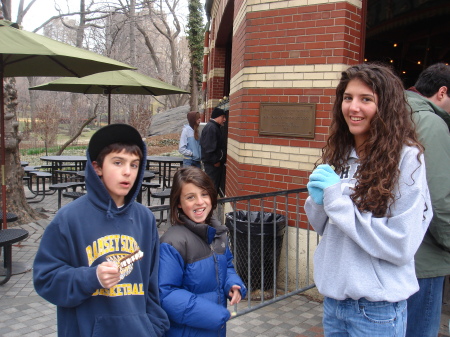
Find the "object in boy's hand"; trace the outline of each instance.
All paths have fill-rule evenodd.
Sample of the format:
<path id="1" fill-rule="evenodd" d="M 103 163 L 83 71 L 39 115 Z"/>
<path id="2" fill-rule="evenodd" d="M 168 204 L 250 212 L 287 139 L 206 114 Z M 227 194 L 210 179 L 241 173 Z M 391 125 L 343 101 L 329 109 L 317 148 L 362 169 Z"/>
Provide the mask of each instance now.
<path id="1" fill-rule="evenodd" d="M 144 254 L 140 249 L 139 249 L 134 252 L 126 255 L 118 254 L 113 254 L 106 257 L 107 262 L 112 262 L 116 263 L 117 266 L 121 275 L 120 276 L 120 280 L 121 280 L 130 274 L 133 269 L 133 268 L 132 264 L 137 261 L 143 258 Z"/>
<path id="2" fill-rule="evenodd" d="M 127 255 L 119 260 L 120 266 L 121 267 L 123 268 L 143 258 L 144 253 L 138 249 L 134 252 L 128 255 Z"/>

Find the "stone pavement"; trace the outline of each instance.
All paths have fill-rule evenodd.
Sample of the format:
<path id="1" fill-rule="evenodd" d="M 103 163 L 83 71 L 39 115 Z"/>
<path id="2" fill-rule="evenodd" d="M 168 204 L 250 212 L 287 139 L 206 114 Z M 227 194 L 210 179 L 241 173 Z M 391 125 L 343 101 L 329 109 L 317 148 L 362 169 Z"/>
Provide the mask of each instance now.
<path id="1" fill-rule="evenodd" d="M 272 337 L 316 337 L 323 336 L 322 322 L 322 307 L 320 303 L 312 301 L 301 295 L 295 295 L 293 296 L 261 308 L 230 320 L 227 324 L 227 335 L 232 337 L 236 336 L 249 337 L 257 336 Z"/>
<path id="2" fill-rule="evenodd" d="M 56 311 L 54 306 L 43 299 L 36 294 L 33 287 L 31 267 L 36 252 L 43 232 L 49 221 L 47 220 L 40 220 L 39 222 L 18 226 L 29 232 L 29 237 L 17 245 L 13 245 L 13 269 L 26 271 L 24 273 L 13 275 L 9 281 L 4 285 L 0 287 L 0 336 L 4 337 L 9 336 L 56 336 Z"/>
<path id="3" fill-rule="evenodd" d="M 40 220 L 26 225 L 16 226 L 29 231 L 29 237 L 19 244 L 13 246 L 13 262 L 16 269 L 24 272 L 12 276 L 8 283 L 0 287 L 0 337 L 19 337 L 56 336 L 56 307 L 38 296 L 34 290 L 32 279 L 32 265 L 42 234 L 56 212 L 57 198 L 55 194 L 45 197 L 44 201 L 31 205 L 35 208 L 49 216 L 47 220 Z M 322 308 L 321 303 L 313 301 L 302 295 L 296 295 L 234 318 L 227 323 L 227 336 L 232 337 L 237 336 L 250 337 L 254 336 L 267 337 L 277 336 L 282 337 L 315 337 L 324 336 L 321 322 L 322 316 Z M 448 315 L 443 316 L 442 336 L 448 336 Z M 248 305 L 245 300 L 239 305 L 239 309 Z M 63 198 L 63 205 L 71 200 Z M 165 231 L 163 225 L 160 229 L 160 234 Z M 9 227 L 15 226 L 10 223 Z"/>

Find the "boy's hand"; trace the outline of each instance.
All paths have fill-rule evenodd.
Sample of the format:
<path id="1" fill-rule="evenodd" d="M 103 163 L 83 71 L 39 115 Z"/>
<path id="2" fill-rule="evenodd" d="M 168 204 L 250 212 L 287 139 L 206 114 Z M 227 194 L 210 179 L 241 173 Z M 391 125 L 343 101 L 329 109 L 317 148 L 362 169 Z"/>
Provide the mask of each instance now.
<path id="1" fill-rule="evenodd" d="M 238 285 L 233 285 L 230 289 L 228 296 L 231 297 L 230 304 L 232 305 L 236 304 L 240 302 L 242 297 L 241 296 L 240 289 L 242 288 Z"/>
<path id="2" fill-rule="evenodd" d="M 120 274 L 119 269 L 115 263 L 111 262 L 104 262 L 97 266 L 97 270 L 96 271 L 97 277 L 103 288 L 108 289 L 116 285 L 120 280 Z"/>

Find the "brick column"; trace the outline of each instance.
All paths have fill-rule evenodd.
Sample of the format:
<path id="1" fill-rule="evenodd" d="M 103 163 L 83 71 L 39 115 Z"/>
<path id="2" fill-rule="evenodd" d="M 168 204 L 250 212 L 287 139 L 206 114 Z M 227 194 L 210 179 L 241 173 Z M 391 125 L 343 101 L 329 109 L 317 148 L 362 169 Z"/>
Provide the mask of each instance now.
<path id="1" fill-rule="evenodd" d="M 332 103 L 340 74 L 348 65 L 357 63 L 361 30 L 361 1 L 330 1 L 325 4 L 307 5 L 305 1 L 279 1 L 275 2 L 257 1 L 241 1 L 236 3 L 233 28 L 233 56 L 230 101 L 230 118 L 228 136 L 227 194 L 233 196 L 305 187 L 308 176 L 320 154 L 328 133 Z M 315 139 L 259 135 L 259 111 L 261 102 L 282 103 L 316 103 Z"/>

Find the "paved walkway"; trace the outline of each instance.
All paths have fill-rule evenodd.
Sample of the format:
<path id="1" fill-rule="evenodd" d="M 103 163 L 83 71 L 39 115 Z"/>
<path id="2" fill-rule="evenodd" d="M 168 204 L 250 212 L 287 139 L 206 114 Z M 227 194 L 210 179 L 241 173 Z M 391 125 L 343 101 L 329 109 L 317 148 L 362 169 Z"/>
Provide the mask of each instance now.
<path id="1" fill-rule="evenodd" d="M 36 294 L 33 288 L 31 267 L 42 235 L 46 227 L 55 214 L 57 206 L 56 195 L 46 196 L 42 203 L 31 204 L 33 208 L 39 209 L 49 216 L 49 219 L 37 221 L 37 222 L 19 226 L 29 232 L 29 237 L 13 248 L 13 260 L 17 270 L 23 270 L 23 273 L 13 275 L 8 283 L 0 287 L 0 337 L 19 337 L 56 336 L 56 308 Z M 238 316 L 227 323 L 227 336 L 231 337 L 238 336 L 249 337 L 253 336 L 268 337 L 274 336 L 281 337 L 315 337 L 324 336 L 321 322 L 322 316 L 322 307 L 320 303 L 312 301 L 301 295 L 296 295 L 252 312 Z M 448 315 L 443 315 L 443 321 L 442 332 L 446 333 L 441 336 L 448 336 Z M 63 199 L 63 205 L 71 201 Z M 164 230 L 164 226 L 160 230 L 161 234 Z"/>

